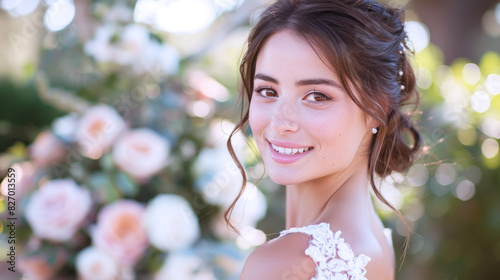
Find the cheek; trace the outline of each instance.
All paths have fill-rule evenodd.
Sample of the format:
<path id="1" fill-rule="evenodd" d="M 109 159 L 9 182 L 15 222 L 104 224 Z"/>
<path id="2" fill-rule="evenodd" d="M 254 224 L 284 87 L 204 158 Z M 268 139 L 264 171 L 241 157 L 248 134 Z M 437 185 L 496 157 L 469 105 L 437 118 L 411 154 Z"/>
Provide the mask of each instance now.
<path id="1" fill-rule="evenodd" d="M 253 134 L 257 141 L 258 136 L 262 131 L 265 127 L 269 121 L 264 111 L 261 106 L 260 106 L 255 102 L 251 102 L 249 109 L 249 124 Z"/>

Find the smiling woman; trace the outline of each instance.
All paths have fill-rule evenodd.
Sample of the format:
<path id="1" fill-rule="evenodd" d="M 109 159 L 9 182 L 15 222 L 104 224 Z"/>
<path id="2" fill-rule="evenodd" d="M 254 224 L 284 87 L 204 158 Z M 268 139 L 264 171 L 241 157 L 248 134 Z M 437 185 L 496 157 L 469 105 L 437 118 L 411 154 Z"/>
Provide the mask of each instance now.
<path id="1" fill-rule="evenodd" d="M 406 58 L 406 33 L 404 29 L 403 11 L 383 6 L 371 0 L 278 0 L 263 13 L 249 36 L 247 50 L 241 63 L 240 70 L 243 84 L 242 97 L 249 102 L 248 108 L 242 108 L 242 118 L 231 135 L 250 125 L 267 172 L 273 181 L 286 186 L 286 229 L 276 238 L 255 249 L 249 257 L 241 274 L 242 279 L 394 279 L 394 255 L 390 236 L 374 210 L 368 185 L 370 185 L 377 198 L 390 207 L 404 220 L 400 213 L 382 196 L 375 182 L 375 176 L 383 178 L 394 172 L 401 172 L 410 167 L 420 147 L 420 136 L 407 115 L 402 113 L 402 107 L 417 99 L 413 70 Z M 246 175 L 233 151 L 230 137 L 228 147 L 240 169 L 244 180 L 240 195 L 244 190 Z M 226 211 L 226 220 L 229 224 L 229 216 L 239 196 Z M 403 135 L 408 131 L 413 143 L 405 143 Z"/>

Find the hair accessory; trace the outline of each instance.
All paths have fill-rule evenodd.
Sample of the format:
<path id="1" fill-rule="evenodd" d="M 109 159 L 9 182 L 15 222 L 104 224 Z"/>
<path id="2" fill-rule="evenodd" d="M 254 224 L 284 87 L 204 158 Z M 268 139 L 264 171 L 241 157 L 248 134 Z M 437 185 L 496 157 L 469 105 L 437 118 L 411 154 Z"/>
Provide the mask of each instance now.
<path id="1" fill-rule="evenodd" d="M 377 128 L 372 128 L 372 132 L 373 134 L 377 134 L 378 130 Z"/>
<path id="2" fill-rule="evenodd" d="M 405 87 L 403 83 L 403 77 L 404 73 L 402 69 L 401 69 L 398 74 L 399 74 L 399 81 L 401 85 L 400 84 L 400 89 L 403 90 L 405 89 Z M 400 55 L 401 53 L 401 61 L 405 60 L 404 59 L 403 52 L 405 50 L 405 46 L 402 42 L 400 43 L 401 49 L 399 52 Z"/>

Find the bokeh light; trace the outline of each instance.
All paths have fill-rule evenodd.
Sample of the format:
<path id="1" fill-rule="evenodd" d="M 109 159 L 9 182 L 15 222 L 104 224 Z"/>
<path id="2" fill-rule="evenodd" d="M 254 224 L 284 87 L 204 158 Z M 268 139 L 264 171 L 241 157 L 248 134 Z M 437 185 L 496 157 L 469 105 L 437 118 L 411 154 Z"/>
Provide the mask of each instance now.
<path id="1" fill-rule="evenodd" d="M 411 167 L 407 173 L 407 180 L 410 185 L 413 186 L 417 187 L 418 186 L 422 186 L 426 183 L 427 183 L 429 176 L 429 172 L 426 166 L 422 164 L 416 164 Z"/>
<path id="2" fill-rule="evenodd" d="M 38 6 L 39 6 L 40 1 L 38 0 L 2 0 L 1 3 L 1 7 L 7 11 L 10 15 L 15 17 L 28 15 L 35 11 Z"/>
<path id="3" fill-rule="evenodd" d="M 431 86 L 433 81 L 432 77 L 432 73 L 425 67 L 418 67 L 417 72 L 416 70 L 417 84 L 421 89 L 427 89 Z"/>
<path id="4" fill-rule="evenodd" d="M 72 0 L 57 0 L 52 3 L 47 10 L 44 16 L 44 23 L 47 29 L 54 32 L 59 31 L 63 29 L 72 22 L 75 16 L 75 6 Z"/>
<path id="5" fill-rule="evenodd" d="M 202 100 L 198 101 L 195 101 L 191 102 L 188 106 L 188 113 L 193 116 L 204 118 L 208 116 L 210 114 L 211 110 L 211 106 L 206 101 Z"/>
<path id="6" fill-rule="evenodd" d="M 486 92 L 482 91 L 477 91 L 472 95 L 471 100 L 471 106 L 473 110 L 480 113 L 484 113 L 485 112 L 489 109 L 490 105 L 490 100 L 489 96 Z"/>
<path id="7" fill-rule="evenodd" d="M 460 143 L 466 146 L 471 146 L 475 144 L 477 140 L 477 133 L 475 129 L 471 127 L 466 127 L 468 128 L 462 128 L 458 130 L 457 134 L 458 140 L 459 138 Z"/>
<path id="8" fill-rule="evenodd" d="M 491 74 L 486 78 L 485 85 L 486 89 L 493 95 L 496 95 L 500 93 L 500 75 L 495 74 Z"/>
<path id="9" fill-rule="evenodd" d="M 444 186 L 446 186 L 454 182 L 456 174 L 454 167 L 449 164 L 441 164 L 438 168 L 436 172 L 436 179 L 438 183 Z"/>
<path id="10" fill-rule="evenodd" d="M 495 11 L 489 10 L 484 13 L 484 14 L 482 18 L 482 26 L 486 33 L 492 37 L 496 37 L 500 36 L 500 23 L 497 19 L 497 17 L 495 13 Z"/>
<path id="11" fill-rule="evenodd" d="M 468 63 L 463 67 L 462 74 L 465 82 L 471 85 L 474 85 L 478 83 L 481 77 L 481 72 L 479 66 L 473 63 Z"/>
<path id="12" fill-rule="evenodd" d="M 500 119 L 494 116 L 485 116 L 483 120 L 481 127 L 483 133 L 490 137 L 498 139 L 500 139 Z"/>
<path id="13" fill-rule="evenodd" d="M 430 37 L 429 32 L 427 28 L 423 23 L 415 21 L 409 21 L 405 23 L 405 28 L 407 32 L 409 40 L 413 46 L 416 53 L 420 52 L 425 49 L 428 45 L 430 41 Z"/>
<path id="14" fill-rule="evenodd" d="M 233 10 L 241 6 L 244 2 L 244 0 L 214 0 L 214 4 L 220 9 L 223 11 L 226 11 Z"/>
<path id="15" fill-rule="evenodd" d="M 151 24 L 161 30 L 172 33 L 181 34 L 192 34 L 203 30 L 212 24 L 217 17 L 218 13 L 213 3 L 207 0 L 192 0 L 164 1 L 138 0 L 134 10 L 134 22 Z M 233 7 L 239 3 L 232 3 L 235 5 L 230 5 L 233 1 L 222 1 L 226 3 L 226 7 Z"/>
<path id="16" fill-rule="evenodd" d="M 499 145 L 496 139 L 488 138 L 483 142 L 481 146 L 481 150 L 484 156 L 485 157 L 489 159 L 493 158 L 494 157 L 498 154 L 499 150 Z"/>
<path id="17" fill-rule="evenodd" d="M 470 199 L 474 196 L 475 192 L 475 187 L 474 183 L 468 180 L 462 180 L 457 186 L 454 192 L 453 193 L 455 196 L 463 201 L 466 201 Z"/>

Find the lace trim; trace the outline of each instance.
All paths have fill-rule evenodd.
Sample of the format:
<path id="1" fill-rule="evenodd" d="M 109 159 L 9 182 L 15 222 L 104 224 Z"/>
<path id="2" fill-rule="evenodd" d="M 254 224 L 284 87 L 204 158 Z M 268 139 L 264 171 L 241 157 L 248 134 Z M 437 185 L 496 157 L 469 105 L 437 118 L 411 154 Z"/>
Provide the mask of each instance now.
<path id="1" fill-rule="evenodd" d="M 309 242 L 309 247 L 305 250 L 305 254 L 311 257 L 316 264 L 316 275 L 310 280 L 367 280 L 365 276 L 366 272 L 365 267 L 371 258 L 363 254 L 355 256 L 349 244 L 344 241 L 340 236 L 342 232 L 340 230 L 335 233 L 332 232 L 328 223 L 322 223 L 301 227 L 295 227 L 281 231 L 278 238 L 290 233 L 299 232 L 312 236 Z"/>

